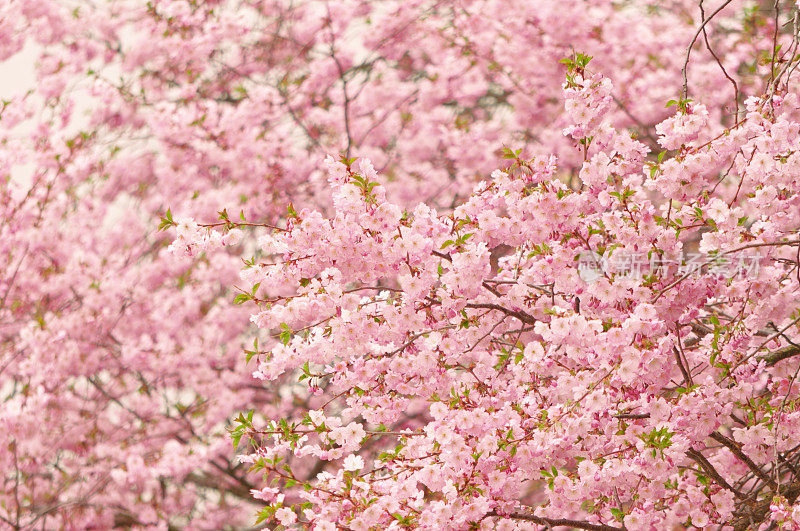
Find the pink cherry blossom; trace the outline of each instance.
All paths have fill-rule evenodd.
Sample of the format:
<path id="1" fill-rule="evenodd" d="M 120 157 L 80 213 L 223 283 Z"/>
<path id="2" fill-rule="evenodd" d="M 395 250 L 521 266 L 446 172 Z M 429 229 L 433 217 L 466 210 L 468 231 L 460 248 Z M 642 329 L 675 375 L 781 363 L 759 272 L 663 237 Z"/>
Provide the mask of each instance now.
<path id="1" fill-rule="evenodd" d="M 389 0 L 73 2 L 10 0 L 0 6 L 0 60 L 4 79 L 16 81 L 15 65 L 30 65 L 28 87 L 4 90 L 0 103 L 0 471 L 0 525 L 13 529 L 239 529 L 280 526 L 307 529 L 654 529 L 798 529 L 798 317 L 800 206 L 800 129 L 796 2 L 635 2 L 506 0 L 443 2 Z"/>

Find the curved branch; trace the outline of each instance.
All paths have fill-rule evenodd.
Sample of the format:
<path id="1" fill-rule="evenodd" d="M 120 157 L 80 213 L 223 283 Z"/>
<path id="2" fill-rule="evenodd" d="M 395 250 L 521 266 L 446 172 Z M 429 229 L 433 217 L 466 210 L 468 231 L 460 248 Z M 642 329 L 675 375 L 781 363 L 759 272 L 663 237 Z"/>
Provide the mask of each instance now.
<path id="1" fill-rule="evenodd" d="M 594 531 L 623 531 L 622 527 L 616 527 L 604 524 L 596 524 L 583 521 L 563 518 L 555 519 L 536 516 L 532 514 L 519 513 L 501 514 L 494 511 L 487 514 L 486 517 L 500 517 L 528 521 L 548 527 L 561 526 Z"/>
<path id="2" fill-rule="evenodd" d="M 793 357 L 800 354 L 800 347 L 793 345 L 788 345 L 772 352 L 766 355 L 760 357 L 760 359 L 766 362 L 767 366 L 772 366 L 783 360 Z"/>
<path id="3" fill-rule="evenodd" d="M 770 496 L 757 502 L 741 506 L 735 511 L 734 516 L 730 523 L 733 527 L 734 531 L 745 531 L 752 528 L 756 528 L 758 524 L 763 523 L 767 518 L 770 512 L 770 506 L 773 497 Z M 789 504 L 794 504 L 800 494 L 800 482 L 796 482 L 782 489 L 782 494 L 786 497 Z"/>
<path id="4" fill-rule="evenodd" d="M 742 498 L 745 496 L 733 487 L 723 478 L 709 461 L 699 452 L 690 448 L 686 453 L 689 457 L 699 465 L 706 474 L 718 484 L 727 490 L 731 491 L 737 498 Z"/>
<path id="5" fill-rule="evenodd" d="M 736 442 L 717 432 L 715 432 L 710 435 L 711 438 L 724 445 L 757 476 L 772 488 L 775 489 L 777 485 L 775 481 L 771 478 L 743 452 Z"/>
<path id="6" fill-rule="evenodd" d="M 489 303 L 469 303 L 464 307 L 476 309 L 486 309 L 498 311 L 510 316 L 514 317 L 520 321 L 527 324 L 534 324 L 537 320 L 532 316 L 522 311 L 512 310 L 497 304 Z"/>

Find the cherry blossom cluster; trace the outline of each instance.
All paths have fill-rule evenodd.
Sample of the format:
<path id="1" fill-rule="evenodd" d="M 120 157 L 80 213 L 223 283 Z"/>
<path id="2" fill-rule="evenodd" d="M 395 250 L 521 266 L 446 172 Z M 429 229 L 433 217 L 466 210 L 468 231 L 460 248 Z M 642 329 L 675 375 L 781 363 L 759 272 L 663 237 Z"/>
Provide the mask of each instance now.
<path id="1" fill-rule="evenodd" d="M 256 377 L 269 382 L 289 373 L 306 387 L 309 409 L 278 418 L 262 415 L 240 419 L 234 433 L 252 449 L 240 458 L 262 472 L 269 485 L 253 494 L 268 503 L 258 518 L 316 529 L 398 527 L 433 529 L 576 527 L 586 529 L 671 529 L 729 525 L 738 530 L 771 522 L 790 530 L 798 525 L 793 504 L 800 494 L 798 431 L 800 424 L 799 362 L 800 218 L 800 125 L 796 92 L 748 100 L 743 119 L 729 128 L 711 129 L 702 104 L 686 105 L 655 128 L 658 143 L 673 153 L 651 155 L 646 145 L 609 124 L 607 95 L 614 89 L 609 80 L 585 71 L 583 64 L 565 86 L 566 109 L 575 122 L 564 130 L 585 159 L 572 186 L 554 156 L 527 158 L 507 149 L 508 161 L 451 211 L 440 212 L 423 204 L 406 209 L 390 201 L 372 164 L 364 159 L 327 160 L 333 210 L 329 216 L 309 208 L 291 214 L 284 230 L 262 239 L 256 256 L 241 273 L 258 308 L 251 321 L 274 336 L 276 344 L 254 352 Z M 578 265 L 583 252 L 604 257 L 639 251 L 674 262 L 641 278 L 607 272 L 591 283 L 581 277 Z M 746 276 L 723 277 L 712 271 L 715 258 L 756 255 L 759 268 Z M 690 273 L 681 269 L 680 255 L 691 247 L 708 254 L 708 260 Z M 324 462 L 309 476 L 304 462 Z"/>
<path id="2" fill-rule="evenodd" d="M 634 528 L 729 518 L 791 526 L 796 498 L 790 442 L 794 397 L 791 269 L 795 211 L 795 4 L 787 0 L 768 6 L 735 0 L 716 11 L 693 0 L 646 2 L 527 0 L 113 0 L 7 0 L 0 3 L 0 76 L 9 80 L 30 66 L 31 87 L 0 97 L 0 528 L 163 528 L 238 529 L 252 525 L 252 513 L 266 502 L 276 525 L 356 528 L 373 525 L 446 527 L 592 525 Z M 588 287 L 576 272 L 575 256 L 588 249 L 604 257 L 649 251 L 676 262 L 685 253 L 760 253 L 758 276 L 722 287 L 723 278 L 674 272 L 635 281 L 606 277 Z M 714 418 L 732 414 L 744 422 L 715 427 L 715 448 L 702 437 Z"/>

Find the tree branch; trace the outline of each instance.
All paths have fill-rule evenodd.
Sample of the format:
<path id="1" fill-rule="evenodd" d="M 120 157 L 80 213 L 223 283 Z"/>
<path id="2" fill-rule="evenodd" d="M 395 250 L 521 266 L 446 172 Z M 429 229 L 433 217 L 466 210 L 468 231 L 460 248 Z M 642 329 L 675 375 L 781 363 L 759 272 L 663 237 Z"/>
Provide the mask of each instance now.
<path id="1" fill-rule="evenodd" d="M 555 519 L 536 516 L 532 514 L 519 513 L 501 514 L 494 511 L 487 514 L 486 517 L 500 517 L 528 521 L 541 525 L 550 527 L 561 526 L 594 531 L 622 531 L 623 528 L 602 524 L 595 524 L 583 521 L 563 518 Z"/>

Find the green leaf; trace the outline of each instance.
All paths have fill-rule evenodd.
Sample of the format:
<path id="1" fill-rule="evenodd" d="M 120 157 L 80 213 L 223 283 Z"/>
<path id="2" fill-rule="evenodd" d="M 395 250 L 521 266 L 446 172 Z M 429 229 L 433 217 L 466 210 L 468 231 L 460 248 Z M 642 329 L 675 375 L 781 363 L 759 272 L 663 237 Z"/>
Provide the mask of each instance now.
<path id="1" fill-rule="evenodd" d="M 310 368 L 309 363 L 309 361 L 306 361 L 304 365 L 303 365 L 301 369 L 303 374 L 299 377 L 299 381 L 302 381 L 308 378 L 311 378 Z"/>
<path id="2" fill-rule="evenodd" d="M 258 511 L 257 516 L 255 523 L 257 525 L 273 517 L 274 511 L 277 509 L 270 506 L 268 506 Z"/>
<path id="3" fill-rule="evenodd" d="M 474 235 L 474 233 L 468 233 L 459 237 L 456 243 L 459 245 L 462 245 L 467 242 L 468 239 Z"/>
<path id="4" fill-rule="evenodd" d="M 165 214 L 161 219 L 158 229 L 158 231 L 166 230 L 166 229 L 177 225 L 172 218 L 171 210 L 169 208 Z"/>
<path id="5" fill-rule="evenodd" d="M 675 100 L 673 99 L 668 101 L 666 105 L 667 108 L 674 106 L 677 106 L 680 111 L 685 111 L 688 109 L 688 105 L 692 100 L 682 96 Z"/>
<path id="6" fill-rule="evenodd" d="M 254 340 L 253 351 L 245 350 L 246 358 L 246 364 L 255 356 L 258 354 L 258 340 L 257 338 Z"/>
<path id="7" fill-rule="evenodd" d="M 518 159 L 523 149 L 512 150 L 505 146 L 502 149 L 503 156 L 502 154 L 502 159 Z"/>
<path id="8" fill-rule="evenodd" d="M 281 323 L 280 326 L 282 328 L 282 332 L 279 335 L 280 340 L 284 345 L 288 345 L 291 340 L 293 333 L 291 329 L 285 323 Z"/>
<path id="9" fill-rule="evenodd" d="M 343 154 L 343 156 L 341 156 L 339 161 L 347 167 L 350 168 L 352 165 L 357 159 L 357 157 L 350 158 L 346 158 Z"/>

